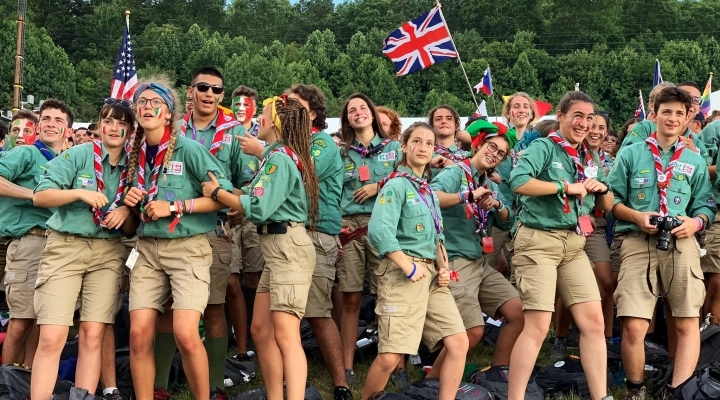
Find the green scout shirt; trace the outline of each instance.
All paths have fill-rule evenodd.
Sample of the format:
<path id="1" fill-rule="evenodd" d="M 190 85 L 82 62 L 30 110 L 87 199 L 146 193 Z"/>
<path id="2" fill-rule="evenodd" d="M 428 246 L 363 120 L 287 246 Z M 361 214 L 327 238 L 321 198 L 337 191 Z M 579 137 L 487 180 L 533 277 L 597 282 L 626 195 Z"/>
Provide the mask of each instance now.
<path id="1" fill-rule="evenodd" d="M 67 150 L 46 165 L 45 173 L 42 179 L 35 189 L 35 193 L 50 189 L 68 190 L 73 189 L 83 189 L 97 192 L 97 183 L 94 164 L 94 147 L 92 143 L 86 143 Z M 84 202 L 79 200 L 60 207 L 47 222 L 49 228 L 64 233 L 94 238 L 106 238 L 122 237 L 122 232 L 112 232 L 95 224 L 90 206 Z M 103 145 L 102 150 L 102 173 L 104 184 L 103 193 L 110 202 L 103 208 L 103 212 L 107 212 L 116 195 L 122 171 L 125 166 L 125 149 L 116 169 L 111 167 L 109 155 Z M 123 206 L 123 196 L 118 202 L 117 206 Z"/>
<path id="2" fill-rule="evenodd" d="M 465 209 L 466 204 L 459 204 L 442 210 L 443 219 L 449 228 L 445 232 L 445 244 L 449 259 L 453 260 L 460 257 L 472 260 L 481 259 L 483 252 L 481 241 L 483 236 L 482 232 L 474 233 L 477 228 L 473 216 L 468 220 Z M 463 169 L 456 165 L 446 168 L 432 180 L 431 186 L 433 190 L 452 194 L 461 192 L 469 189 L 467 177 Z M 510 204 L 499 191 L 498 185 L 487 179 L 488 189 L 505 205 L 509 213 L 508 221 L 499 220 L 496 209 L 491 210 L 487 219 L 487 235 L 491 237 L 493 225 L 502 230 L 508 230 L 512 227 L 514 216 Z M 471 162 L 471 169 L 475 182 L 485 178 L 479 174 Z"/>
<path id="3" fill-rule="evenodd" d="M 711 158 L 716 161 L 717 154 L 720 147 L 720 120 L 714 121 L 707 125 L 699 134 L 700 138 L 705 145 Z M 710 165 L 716 165 L 715 161 L 714 163 Z"/>
<path id="4" fill-rule="evenodd" d="M 340 202 L 343 180 L 343 165 L 339 150 L 331 136 L 325 132 L 317 132 L 312 136 L 311 155 L 318 180 L 319 191 L 318 212 L 318 219 L 316 223 L 316 230 L 332 236 L 338 235 L 341 229 L 341 223 L 342 215 Z M 306 226 L 310 227 L 310 221 L 306 221 Z"/>
<path id="5" fill-rule="evenodd" d="M 35 207 L 31 200 L 22 200 L 0 197 L 0 210 L 4 210 L 0 214 L 0 237 L 8 237 L 19 238 L 26 234 L 30 229 L 37 227 L 47 230 L 47 221 L 53 214 L 55 210 L 51 209 Z M 0 158 L 0 175 L 9 181 L 28 189 L 34 189 L 42 177 L 46 165 L 48 161 L 35 145 L 27 145 L 17 147 L 7 153 L 4 157 Z M 56 155 L 52 149 L 48 147 L 49 151 L 54 155 Z"/>
<path id="6" fill-rule="evenodd" d="M 454 144 L 448 148 L 450 154 L 460 156 L 466 158 L 472 157 L 472 152 L 466 151 L 460 148 L 455 144 Z M 444 169 L 440 168 L 432 168 L 432 176 L 435 177 Z M 441 154 L 435 152 L 432 157 L 433 159 Z"/>
<path id="7" fill-rule="evenodd" d="M 358 203 L 354 201 L 353 194 L 356 190 L 368 184 L 376 184 L 388 175 L 393 172 L 395 166 L 401 156 L 401 147 L 399 142 L 395 141 L 391 141 L 383 148 L 381 152 L 368 158 L 364 158 L 358 153 L 350 148 L 343 156 L 344 172 L 344 177 L 341 200 L 341 205 L 343 216 L 359 214 L 368 214 L 372 212 L 376 200 L 372 198 L 367 199 L 364 203 Z M 361 182 L 358 169 L 364 165 L 369 166 L 370 174 L 370 181 Z M 385 140 L 377 134 L 371 142 L 371 146 L 378 146 Z M 353 142 L 353 146 L 363 147 L 356 139 Z"/>
<path id="8" fill-rule="evenodd" d="M 245 154 L 240 147 L 240 142 L 233 137 L 238 136 L 245 136 L 246 132 L 245 128 L 239 124 L 225 131 L 225 136 L 223 143 L 215 154 L 215 158 L 218 160 L 227 179 L 233 184 L 235 188 L 241 188 L 251 181 L 257 170 L 259 163 L 256 157 Z M 216 133 L 217 121 L 217 117 L 207 126 L 203 129 L 197 130 L 193 132 L 194 127 L 192 117 L 189 119 L 185 137 L 192 139 L 195 137 L 195 141 L 202 143 L 208 151 L 211 146 Z"/>
<path id="9" fill-rule="evenodd" d="M 167 201 L 173 201 L 186 200 L 203 197 L 203 193 L 201 185 L 202 181 L 209 181 L 208 172 L 213 172 L 223 190 L 232 191 L 233 187 L 231 182 L 227 180 L 223 168 L 217 159 L 208 153 L 204 147 L 190 138 L 178 136 L 168 169 L 162 167 L 157 180 L 158 192 L 154 200 Z M 188 237 L 213 231 L 216 227 L 217 213 L 203 213 L 183 214 L 173 233 L 169 232 L 168 226 L 174 219 L 173 215 L 143 224 L 138 233 L 142 236 L 158 238 L 177 238 Z M 151 187 L 152 171 L 146 164 L 145 173 L 146 191 Z M 134 177 L 133 182 L 137 182 L 138 178 Z"/>
<path id="10" fill-rule="evenodd" d="M 414 257 L 431 259 L 435 260 L 438 241 L 443 240 L 443 235 L 437 233 L 434 223 L 433 213 L 427 205 L 434 208 L 442 227 L 442 215 L 437 197 L 434 193 L 423 195 L 428 205 L 421 199 L 417 184 L 405 178 L 399 177 L 389 180 L 379 193 L 368 227 L 368 236 L 372 246 L 376 248 L 382 259 L 386 254 L 396 251 L 402 251 Z M 400 165 L 397 170 L 415 176 L 409 168 Z"/>
<path id="11" fill-rule="evenodd" d="M 615 204 L 622 203 L 629 208 L 642 212 L 658 211 L 660 199 L 655 166 L 653 156 L 647 143 L 641 142 L 622 149 L 618 154 L 609 177 L 610 184 L 613 190 Z M 667 207 L 669 216 L 687 216 L 694 217 L 700 214 L 706 215 L 711 224 L 716 214 L 715 200 L 711 191 L 708 172 L 702 157 L 686 148 L 682 153 L 674 169 L 667 192 Z M 641 231 L 638 226 L 628 221 L 616 220 L 616 232 Z M 667 152 L 659 148 L 663 162 L 663 170 L 667 165 L 675 151 L 675 143 Z"/>
<path id="12" fill-rule="evenodd" d="M 541 138 L 533 141 L 519 159 L 511 174 L 510 183 L 512 191 L 525 184 L 533 178 L 553 183 L 565 180 L 569 183 L 577 183 L 577 173 L 576 166 L 564 149 L 548 138 Z M 532 228 L 544 230 L 567 229 L 575 229 L 580 215 L 590 215 L 595 203 L 595 196 L 591 195 L 585 197 L 581 203 L 579 199 L 573 196 L 567 196 L 570 203 L 570 213 L 564 213 L 564 204 L 563 197 L 559 194 L 543 196 L 523 196 L 522 205 L 519 211 L 519 222 Z M 607 181 L 604 174 L 598 172 L 596 180 L 603 183 Z M 594 165 L 601 169 L 597 153 L 593 152 Z"/>
<path id="13" fill-rule="evenodd" d="M 308 202 L 301 174 L 293 160 L 287 154 L 271 151 L 282 146 L 282 143 L 278 141 L 267 147 L 263 153 L 264 163 L 263 167 L 254 178 L 244 195 L 240 195 L 240 203 L 244 211 L 245 218 L 249 219 L 256 225 L 266 225 L 273 222 L 289 221 L 294 222 L 305 222 L 308 218 Z"/>
<path id="14" fill-rule="evenodd" d="M 657 130 L 657 125 L 652 120 L 645 120 L 636 124 L 633 128 L 627 135 L 621 144 L 621 148 L 637 143 L 645 141 L 651 134 Z M 702 157 L 707 165 L 711 165 L 713 161 L 713 158 L 708 150 L 706 145 L 703 140 L 698 139 L 698 135 L 693 134 L 689 129 L 682 135 L 691 139 L 697 148 L 699 153 Z"/>

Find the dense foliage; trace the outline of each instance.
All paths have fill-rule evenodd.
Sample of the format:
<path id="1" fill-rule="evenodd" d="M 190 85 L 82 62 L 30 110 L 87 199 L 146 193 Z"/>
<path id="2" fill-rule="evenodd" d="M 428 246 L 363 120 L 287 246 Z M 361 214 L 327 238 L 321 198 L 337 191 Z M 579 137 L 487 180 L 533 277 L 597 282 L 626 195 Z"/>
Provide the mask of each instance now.
<path id="1" fill-rule="evenodd" d="M 165 72 L 181 87 L 188 84 L 191 71 L 202 65 L 216 65 L 226 74 L 226 104 L 231 90 L 241 83 L 257 89 L 263 97 L 275 94 L 295 82 L 314 83 L 322 87 L 330 99 L 331 116 L 337 116 L 347 95 L 357 91 L 368 93 L 377 103 L 396 108 L 403 116 L 420 116 L 439 103 L 451 103 L 467 116 L 476 108 L 457 62 L 450 61 L 405 77 L 395 77 L 392 63 L 381 54 L 381 40 L 399 25 L 429 10 L 435 3 L 429 0 L 350 0 L 336 5 L 330 0 L 299 0 L 293 4 L 288 0 L 209 0 L 28 0 L 24 95 L 33 94 L 37 98 L 55 96 L 71 103 L 81 121 L 95 118 L 102 98 L 108 96 L 111 73 L 124 26 L 124 10 L 132 10 L 131 31 L 140 77 Z M 522 90 L 553 103 L 576 82 L 619 122 L 633 115 L 639 88 L 647 95 L 651 85 L 654 59 L 661 59 L 663 77 L 669 81 L 693 80 L 703 87 L 710 72 L 720 67 L 720 44 L 714 37 L 720 24 L 720 0 L 446 0 L 442 8 L 472 84 L 478 83 L 488 63 L 492 70 L 496 95 Z M 17 6 L 15 0 L 0 0 L 0 79 L 5 90 L 0 91 L 0 108 L 11 106 Z M 491 114 L 500 109 L 500 96 L 496 96 L 487 107 Z"/>

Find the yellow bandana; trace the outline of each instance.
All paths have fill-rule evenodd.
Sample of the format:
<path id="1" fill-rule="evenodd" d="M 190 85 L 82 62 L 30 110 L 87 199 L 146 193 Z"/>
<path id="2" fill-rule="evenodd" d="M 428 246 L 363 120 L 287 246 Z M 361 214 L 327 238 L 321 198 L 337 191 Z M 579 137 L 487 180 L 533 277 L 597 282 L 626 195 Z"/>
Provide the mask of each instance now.
<path id="1" fill-rule="evenodd" d="M 282 132 L 282 128 L 279 116 L 277 112 L 276 104 L 279 101 L 283 102 L 283 104 L 286 104 L 287 98 L 277 97 L 279 96 L 274 96 L 263 101 L 263 108 L 270 104 L 272 105 L 271 114 L 274 124 L 277 128 L 279 132 Z"/>

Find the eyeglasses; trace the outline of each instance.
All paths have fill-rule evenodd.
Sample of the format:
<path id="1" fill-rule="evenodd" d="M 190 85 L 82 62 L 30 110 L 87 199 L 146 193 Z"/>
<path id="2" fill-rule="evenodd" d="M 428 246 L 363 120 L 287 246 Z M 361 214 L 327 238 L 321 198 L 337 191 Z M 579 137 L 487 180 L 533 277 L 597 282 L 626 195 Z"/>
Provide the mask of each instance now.
<path id="1" fill-rule="evenodd" d="M 117 103 L 119 103 L 123 106 L 128 107 L 130 107 L 131 103 L 130 101 L 122 99 L 106 98 L 104 100 L 104 104 L 113 105 Z"/>
<path id="2" fill-rule="evenodd" d="M 697 105 L 701 105 L 702 101 L 702 97 L 698 97 L 694 96 L 692 98 L 692 103 Z"/>
<path id="3" fill-rule="evenodd" d="M 499 150 L 498 146 L 493 142 L 487 142 L 488 144 L 488 151 L 491 153 L 496 153 L 499 158 L 504 159 L 507 154 L 507 153 L 501 150 Z"/>
<path id="4" fill-rule="evenodd" d="M 223 93 L 223 89 L 224 89 L 222 85 L 210 85 L 206 83 L 199 83 L 193 86 L 199 91 L 203 93 L 207 92 L 210 88 L 214 94 L 219 95 Z"/>
<path id="5" fill-rule="evenodd" d="M 607 142 L 613 142 L 613 143 L 617 141 L 618 140 L 614 137 L 606 137 L 604 141 Z"/>
<path id="6" fill-rule="evenodd" d="M 163 100 L 158 98 L 148 99 L 144 98 L 140 98 L 134 103 L 139 107 L 143 107 L 147 106 L 148 102 L 150 103 L 151 107 L 156 108 L 160 108 L 163 104 L 167 103 Z"/>

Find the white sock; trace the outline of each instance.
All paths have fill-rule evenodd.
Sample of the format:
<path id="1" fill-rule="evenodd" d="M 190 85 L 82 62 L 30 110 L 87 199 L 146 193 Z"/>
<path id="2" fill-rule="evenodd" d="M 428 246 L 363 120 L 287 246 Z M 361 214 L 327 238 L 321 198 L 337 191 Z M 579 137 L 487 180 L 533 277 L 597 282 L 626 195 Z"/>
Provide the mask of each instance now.
<path id="1" fill-rule="evenodd" d="M 109 387 L 103 390 L 103 395 L 112 394 L 116 389 L 117 391 L 117 387 Z"/>

